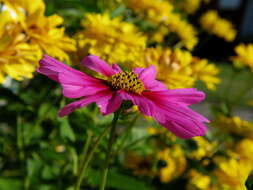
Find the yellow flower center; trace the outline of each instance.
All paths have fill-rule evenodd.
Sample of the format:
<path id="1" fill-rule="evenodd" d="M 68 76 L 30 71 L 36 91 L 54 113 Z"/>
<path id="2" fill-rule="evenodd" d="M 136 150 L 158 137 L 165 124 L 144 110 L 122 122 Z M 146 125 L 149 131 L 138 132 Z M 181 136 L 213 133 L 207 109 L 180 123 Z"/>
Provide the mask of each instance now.
<path id="1" fill-rule="evenodd" d="M 125 71 L 127 72 L 121 72 L 113 75 L 106 81 L 113 90 L 117 90 L 122 89 L 128 92 L 133 92 L 139 94 L 140 94 L 145 90 L 144 85 L 142 82 L 134 72 Z"/>

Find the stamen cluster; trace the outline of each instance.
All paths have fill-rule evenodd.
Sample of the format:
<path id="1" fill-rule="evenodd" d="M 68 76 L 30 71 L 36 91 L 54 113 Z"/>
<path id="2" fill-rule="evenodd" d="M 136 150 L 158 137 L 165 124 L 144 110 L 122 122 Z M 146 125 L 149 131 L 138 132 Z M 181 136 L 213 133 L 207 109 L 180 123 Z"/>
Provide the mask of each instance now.
<path id="1" fill-rule="evenodd" d="M 107 80 L 107 82 L 113 90 L 117 90 L 122 89 L 128 92 L 133 92 L 139 94 L 141 94 L 145 88 L 144 89 L 144 85 L 142 82 L 134 72 L 126 71 L 125 72 L 121 72 L 113 75 Z"/>

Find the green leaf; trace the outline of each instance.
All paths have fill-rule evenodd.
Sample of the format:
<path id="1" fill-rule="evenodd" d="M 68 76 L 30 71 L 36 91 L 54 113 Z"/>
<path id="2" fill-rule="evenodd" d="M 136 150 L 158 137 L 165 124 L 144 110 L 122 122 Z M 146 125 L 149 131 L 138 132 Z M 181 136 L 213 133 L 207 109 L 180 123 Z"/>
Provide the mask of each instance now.
<path id="1" fill-rule="evenodd" d="M 28 177 L 32 178 L 36 178 L 36 177 L 40 176 L 42 167 L 43 165 L 42 161 L 33 159 L 28 159 L 27 164 Z"/>
<path id="2" fill-rule="evenodd" d="M 109 188 L 114 188 L 118 190 L 131 190 L 135 189 L 142 190 L 154 190 L 154 188 L 144 182 L 137 179 L 121 173 L 117 170 L 116 169 L 112 169 L 109 171 L 107 185 L 105 185 Z M 101 176 L 102 174 L 100 170 L 98 170 L 90 169 L 87 176 L 87 180 L 90 185 L 95 186 L 99 186 L 99 185 L 101 182 Z"/>
<path id="3" fill-rule="evenodd" d="M 60 136 L 71 141 L 75 141 L 76 137 L 75 139 L 75 135 L 71 127 L 67 118 L 67 117 L 63 118 L 59 118 L 61 124 L 60 127 Z"/>
<path id="4" fill-rule="evenodd" d="M 11 190 L 18 190 L 23 189 L 22 181 L 17 179 L 5 178 L 0 178 L 0 190 L 6 190 L 10 189 L 11 186 Z"/>

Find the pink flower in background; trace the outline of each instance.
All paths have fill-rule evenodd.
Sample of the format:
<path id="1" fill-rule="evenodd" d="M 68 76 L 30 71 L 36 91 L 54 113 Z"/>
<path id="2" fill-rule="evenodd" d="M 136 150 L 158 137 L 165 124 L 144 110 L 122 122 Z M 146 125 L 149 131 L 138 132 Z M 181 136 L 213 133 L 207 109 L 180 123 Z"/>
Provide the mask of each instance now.
<path id="1" fill-rule="evenodd" d="M 100 73 L 108 79 L 101 79 L 95 78 L 72 68 L 46 55 L 45 55 L 40 61 L 40 66 L 37 71 L 38 72 L 47 76 L 51 79 L 61 84 L 63 91 L 63 95 L 68 98 L 82 98 L 63 107 L 59 112 L 59 116 L 62 117 L 69 114 L 75 110 L 94 102 L 98 105 L 102 113 L 106 115 L 116 111 L 121 105 L 122 101 L 129 100 L 135 104 L 144 115 L 153 117 L 159 123 L 179 137 L 184 138 L 190 138 L 196 136 L 203 136 L 207 130 L 203 122 L 209 122 L 205 117 L 191 110 L 188 106 L 202 101 L 205 97 L 204 93 L 193 88 L 169 90 L 164 84 L 156 80 L 156 71 L 154 66 L 152 65 L 148 68 L 136 68 L 131 71 L 123 71 L 116 63 L 111 66 L 97 56 L 93 55 L 87 56 L 81 63 L 83 66 Z"/>

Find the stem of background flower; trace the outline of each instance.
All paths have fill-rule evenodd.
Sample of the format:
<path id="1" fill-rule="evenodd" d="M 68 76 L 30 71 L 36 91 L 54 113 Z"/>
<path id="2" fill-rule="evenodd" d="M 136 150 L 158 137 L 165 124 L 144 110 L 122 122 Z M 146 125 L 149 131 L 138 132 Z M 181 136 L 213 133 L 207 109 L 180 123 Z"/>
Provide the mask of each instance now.
<path id="1" fill-rule="evenodd" d="M 99 189 L 102 190 L 104 190 L 106 185 L 107 177 L 110 163 L 112 150 L 113 144 L 115 140 L 116 125 L 121 111 L 121 109 L 118 110 L 118 111 L 114 113 L 114 118 L 113 118 L 111 130 L 109 139 L 107 152 L 106 157 L 106 163 L 105 163 L 102 175 L 102 181 Z"/>
<path id="2" fill-rule="evenodd" d="M 17 118 L 17 145 L 19 152 L 19 158 L 21 162 L 23 162 L 25 157 L 23 149 L 24 141 L 23 134 L 22 123 L 22 119 L 19 115 Z"/>
<path id="3" fill-rule="evenodd" d="M 81 154 L 79 162 L 79 166 L 83 166 L 84 163 L 87 157 L 88 151 L 92 137 L 93 133 L 91 132 L 93 131 L 87 130 L 87 137 L 84 148 Z M 79 167 L 78 176 L 80 172 L 81 171 L 81 167 Z"/>
<path id="4" fill-rule="evenodd" d="M 129 124 L 127 127 L 126 131 L 124 133 L 124 137 L 123 135 L 122 140 L 120 144 L 119 144 L 116 152 L 115 155 L 119 154 L 118 153 L 122 148 L 124 146 L 126 141 L 131 133 L 132 130 L 139 116 L 139 113 L 136 113 L 136 115 L 133 119 Z"/>
<path id="5" fill-rule="evenodd" d="M 147 140 L 153 138 L 153 136 L 146 136 L 142 137 L 132 142 L 121 149 L 123 151 L 125 151 L 129 148 L 139 143 L 140 142 L 145 141 L 143 140 Z"/>
<path id="6" fill-rule="evenodd" d="M 89 162 L 90 162 L 97 147 L 100 143 L 103 138 L 107 133 L 111 127 L 111 125 L 108 125 L 100 135 L 95 142 L 92 148 L 89 153 L 87 151 L 87 156 L 85 158 L 84 162 L 82 163 L 80 171 L 78 176 L 77 181 L 75 188 L 75 190 L 80 190 L 81 183 L 84 176 L 86 170 L 89 164 Z"/>
<path id="7" fill-rule="evenodd" d="M 22 119 L 20 115 L 18 115 L 17 118 L 17 145 L 19 153 L 19 159 L 23 166 L 22 170 L 24 171 L 22 172 L 26 172 L 25 168 L 26 168 L 25 156 L 24 147 L 24 136 L 23 132 Z M 29 189 L 30 182 L 28 177 L 26 176 L 28 175 L 24 175 L 24 189 L 27 190 Z"/>

